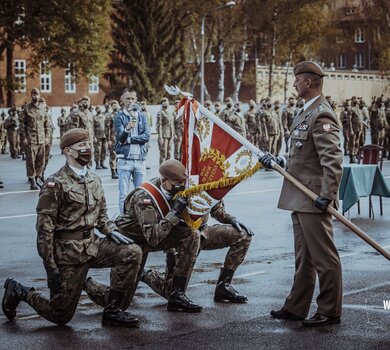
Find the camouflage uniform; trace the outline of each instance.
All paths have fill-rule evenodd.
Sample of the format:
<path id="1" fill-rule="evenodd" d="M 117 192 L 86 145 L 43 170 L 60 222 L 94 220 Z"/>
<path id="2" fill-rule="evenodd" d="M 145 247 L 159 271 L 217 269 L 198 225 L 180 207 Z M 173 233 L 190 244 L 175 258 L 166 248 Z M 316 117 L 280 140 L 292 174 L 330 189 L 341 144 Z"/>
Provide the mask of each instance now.
<path id="1" fill-rule="evenodd" d="M 282 125 L 284 130 L 285 140 L 286 153 L 290 152 L 289 151 L 289 145 L 290 133 L 289 131 L 291 126 L 294 119 L 294 117 L 295 107 L 293 98 L 289 98 L 289 103 L 287 107 L 283 110 L 282 117 Z"/>
<path id="2" fill-rule="evenodd" d="M 386 130 L 386 134 L 385 151 L 385 156 L 387 152 L 387 158 L 390 159 L 390 121 L 390 101 L 388 101 L 388 105 L 386 109 L 386 119 L 388 126 Z"/>
<path id="3" fill-rule="evenodd" d="M 3 149 L 4 151 L 5 149 L 4 143 L 6 135 L 6 130 L 4 126 L 5 118 L 5 114 L 6 113 L 2 112 L 0 118 L 0 153 L 4 154 L 3 153 Z"/>
<path id="4" fill-rule="evenodd" d="M 53 133 L 55 129 L 54 124 L 53 124 L 51 115 L 49 112 L 47 106 L 46 108 L 46 113 L 48 122 L 50 127 L 49 128 L 49 132 L 48 141 L 45 145 L 45 162 L 43 171 L 42 175 L 44 178 L 44 173 L 46 169 L 50 156 L 52 146 L 53 138 Z"/>
<path id="5" fill-rule="evenodd" d="M 214 114 L 219 118 L 221 119 L 221 115 L 222 113 L 221 108 L 221 104 L 218 102 L 216 102 L 214 106 L 215 110 Z"/>
<path id="6" fill-rule="evenodd" d="M 106 169 L 104 162 L 106 158 L 107 146 L 107 142 L 105 129 L 106 127 L 106 116 L 100 112 L 100 108 L 97 108 L 97 115 L 93 116 L 94 136 L 94 157 L 96 165 L 96 169 Z"/>
<path id="7" fill-rule="evenodd" d="M 174 127 L 175 131 L 174 142 L 174 158 L 177 160 L 181 161 L 182 155 L 182 143 L 184 127 L 183 119 L 183 115 L 182 114 L 179 118 L 177 115 L 177 110 L 173 113 L 174 117 Z M 176 107 L 177 109 L 178 104 L 177 102 Z"/>
<path id="8" fill-rule="evenodd" d="M 42 177 L 45 164 L 45 143 L 48 142 L 51 130 L 51 126 L 44 107 L 40 104 L 36 105 L 31 103 L 26 106 L 20 127 L 20 133 L 22 141 L 27 140 L 26 155 L 26 161 L 27 177 L 31 180 L 37 177 Z"/>
<path id="9" fill-rule="evenodd" d="M 356 100 L 353 100 L 353 105 L 351 108 L 349 115 L 350 120 L 349 125 L 349 134 L 350 138 L 349 142 L 350 159 L 350 163 L 356 163 L 357 161 L 356 157 L 357 157 L 359 150 L 359 144 L 363 130 L 363 115 L 357 104 Z"/>
<path id="10" fill-rule="evenodd" d="M 115 133 L 114 122 L 115 112 L 113 109 L 112 113 L 108 112 L 106 112 L 105 119 L 105 131 L 107 143 L 109 154 L 109 164 L 112 174 L 113 178 L 117 178 L 116 171 L 116 163 L 115 142 L 116 142 Z"/>
<path id="11" fill-rule="evenodd" d="M 157 129 L 158 141 L 160 156 L 159 160 L 160 164 L 164 161 L 171 158 L 172 140 L 175 134 L 174 116 L 163 107 L 157 114 Z M 162 103 L 167 102 L 167 99 L 162 99 Z"/>
<path id="12" fill-rule="evenodd" d="M 220 115 L 221 121 L 222 119 L 225 123 L 227 118 L 228 120 L 229 118 L 231 116 L 229 115 L 234 113 L 233 102 L 232 98 L 229 97 L 225 99 L 226 107 L 221 113 Z"/>
<path id="13" fill-rule="evenodd" d="M 142 248 L 143 254 L 143 258 L 140 270 L 142 270 L 147 258 L 148 253 L 176 248 L 178 252 L 177 259 L 177 266 L 175 270 L 175 275 L 185 277 L 189 279 L 199 250 L 200 238 L 199 233 L 184 225 L 179 225 L 180 219 L 170 211 L 164 218 L 160 213 L 151 197 L 146 191 L 139 187 L 134 190 L 127 197 L 124 206 L 124 214 L 118 217 L 115 221 L 117 227 L 122 234 L 131 238 Z M 108 286 L 97 283 L 88 286 L 87 292 L 101 297 L 95 299 L 96 303 L 103 306 L 106 305 L 108 296 Z M 160 178 L 156 178 L 149 181 L 157 187 L 161 186 Z M 132 296 L 135 292 L 132 290 L 130 294 Z M 173 200 L 168 200 L 171 205 Z"/>
<path id="14" fill-rule="evenodd" d="M 341 123 L 344 140 L 344 155 L 349 155 L 351 154 L 350 145 L 350 134 L 349 136 L 350 130 L 350 108 L 347 100 L 344 104 L 344 109 L 340 114 L 340 118 L 339 118 Z"/>
<path id="15" fill-rule="evenodd" d="M 268 132 L 267 128 L 265 115 L 264 111 L 265 109 L 265 105 L 261 104 L 261 105 L 257 112 L 257 117 L 259 121 L 259 127 L 261 131 L 261 136 L 258 141 L 258 148 L 262 150 L 263 151 L 268 151 L 269 149 L 269 143 Z"/>
<path id="16" fill-rule="evenodd" d="M 223 268 L 231 270 L 235 272 L 242 262 L 243 262 L 251 242 L 251 237 L 245 229 L 240 232 L 230 224 L 234 217 L 226 213 L 223 201 L 221 201 L 210 212 L 211 217 L 223 224 L 206 225 L 209 218 L 209 213 L 203 219 L 204 224 L 201 227 L 201 239 L 200 250 L 213 250 L 229 248 L 225 258 Z M 172 288 L 172 275 L 173 267 L 166 269 L 165 275 L 154 270 L 149 270 L 143 277 L 143 281 L 154 291 L 161 296 L 168 299 Z M 176 260 L 175 270 L 180 266 Z"/>
<path id="17" fill-rule="evenodd" d="M 260 126 L 259 117 L 255 110 L 255 103 L 252 99 L 249 103 L 249 109 L 244 115 L 245 122 L 246 126 L 247 138 L 253 145 L 258 146 L 259 142 L 261 138 L 262 134 Z"/>
<path id="18" fill-rule="evenodd" d="M 275 101 L 274 106 L 274 113 L 277 119 L 278 129 L 277 127 L 276 142 L 276 153 L 272 153 L 279 156 L 281 149 L 284 137 L 284 130 L 282 120 L 282 111 L 280 108 L 280 103 L 279 101 Z"/>
<path id="19" fill-rule="evenodd" d="M 361 100 L 359 104 L 359 107 L 362 113 L 363 117 L 363 130 L 361 134 L 361 139 L 360 137 L 359 145 L 360 147 L 364 145 L 366 140 L 366 134 L 368 127 L 369 129 L 370 121 L 369 114 L 368 110 L 365 105 L 365 103 Z"/>
<path id="20" fill-rule="evenodd" d="M 114 224 L 108 220 L 106 209 L 106 204 L 100 179 L 94 173 L 88 173 L 82 180 L 67 164 L 47 180 L 41 190 L 37 207 L 37 245 L 39 254 L 47 271 L 59 270 L 61 284 L 60 292 L 52 295 L 49 300 L 31 288 L 27 294 L 26 301 L 40 315 L 52 322 L 62 325 L 70 321 L 75 312 L 89 268 L 101 268 L 112 267 L 110 278 L 112 290 L 127 293 L 135 283 L 141 259 L 141 251 L 137 245 L 120 245 L 110 240 L 97 237 L 94 233 L 95 226 L 102 234 L 109 234 L 114 228 Z"/>
<path id="21" fill-rule="evenodd" d="M 230 112 L 225 114 L 224 119 L 225 123 L 230 126 L 230 127 L 241 135 L 246 139 L 246 135 L 245 120 L 241 113 L 240 112 L 240 108 L 239 103 L 235 103 L 235 109 Z"/>
<path id="22" fill-rule="evenodd" d="M 64 136 L 63 135 L 67 130 L 66 115 L 66 111 L 62 107 L 60 116 L 58 117 L 57 124 L 60 129 L 60 137 Z"/>
<path id="23" fill-rule="evenodd" d="M 14 159 L 19 158 L 18 155 L 18 151 L 16 148 L 16 143 L 19 125 L 19 122 L 15 112 L 14 112 L 10 110 L 9 112 L 9 116 L 5 119 L 4 124 L 4 128 L 6 132 L 8 141 L 9 142 L 10 156 Z"/>
<path id="24" fill-rule="evenodd" d="M 277 154 L 277 145 L 279 129 L 279 119 L 277 114 L 273 109 L 272 111 L 269 103 L 263 113 L 265 122 L 267 127 L 268 141 L 268 151 L 273 154 Z"/>
<path id="25" fill-rule="evenodd" d="M 386 116 L 386 112 L 384 104 L 382 103 L 379 108 L 377 114 L 376 126 L 376 130 L 378 130 L 378 134 L 377 143 L 374 143 L 382 147 L 384 146 L 386 132 L 389 126 L 388 125 Z"/>

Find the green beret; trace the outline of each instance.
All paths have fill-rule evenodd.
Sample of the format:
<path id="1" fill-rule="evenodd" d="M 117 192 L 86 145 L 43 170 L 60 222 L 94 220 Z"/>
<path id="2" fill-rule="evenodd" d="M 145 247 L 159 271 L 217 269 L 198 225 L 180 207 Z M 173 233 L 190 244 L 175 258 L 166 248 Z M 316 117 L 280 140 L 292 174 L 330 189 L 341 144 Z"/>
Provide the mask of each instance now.
<path id="1" fill-rule="evenodd" d="M 160 165 L 159 172 L 161 176 L 169 180 L 176 181 L 185 181 L 187 177 L 186 172 L 186 170 L 184 166 L 180 161 L 174 159 L 170 159 L 165 161 Z"/>
<path id="2" fill-rule="evenodd" d="M 61 137 L 60 144 L 60 148 L 63 149 L 81 141 L 89 141 L 89 134 L 87 130 L 79 128 L 75 128 L 68 131 Z"/>
<path id="3" fill-rule="evenodd" d="M 303 61 L 299 63 L 294 67 L 294 75 L 296 75 L 304 73 L 310 73 L 315 74 L 321 77 L 321 78 L 325 76 L 325 74 L 323 70 L 320 65 L 312 61 Z"/>

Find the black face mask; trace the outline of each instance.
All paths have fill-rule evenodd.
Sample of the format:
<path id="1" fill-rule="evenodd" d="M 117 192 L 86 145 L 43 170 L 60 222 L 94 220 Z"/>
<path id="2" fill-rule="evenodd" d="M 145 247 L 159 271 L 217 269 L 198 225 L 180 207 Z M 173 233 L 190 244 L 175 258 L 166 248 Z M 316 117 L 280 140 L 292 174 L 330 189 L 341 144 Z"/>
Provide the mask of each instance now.
<path id="1" fill-rule="evenodd" d="M 172 188 L 170 190 L 166 191 L 173 196 L 172 197 L 176 195 L 178 193 L 185 190 L 185 185 L 175 185 L 171 183 L 170 184 Z"/>
<path id="2" fill-rule="evenodd" d="M 289 106 L 293 107 L 291 106 L 294 106 L 294 102 L 290 102 L 289 105 Z"/>
<path id="3" fill-rule="evenodd" d="M 72 149 L 78 153 L 78 157 L 74 159 L 82 166 L 84 166 L 86 165 L 90 162 L 92 157 L 92 153 L 90 148 L 85 148 L 87 149 L 82 149 L 78 150 Z"/>

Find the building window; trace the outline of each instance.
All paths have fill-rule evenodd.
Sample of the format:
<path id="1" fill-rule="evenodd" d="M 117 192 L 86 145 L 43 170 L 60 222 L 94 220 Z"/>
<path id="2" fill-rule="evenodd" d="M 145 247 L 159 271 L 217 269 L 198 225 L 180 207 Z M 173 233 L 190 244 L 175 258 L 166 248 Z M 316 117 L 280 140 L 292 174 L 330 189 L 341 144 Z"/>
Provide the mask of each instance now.
<path id="1" fill-rule="evenodd" d="M 76 91 L 75 76 L 75 72 L 74 65 L 69 63 L 67 68 L 65 70 L 65 92 L 68 93 L 75 93 Z"/>
<path id="2" fill-rule="evenodd" d="M 91 76 L 89 81 L 88 88 L 89 93 L 99 93 L 99 77 L 95 76 Z"/>
<path id="3" fill-rule="evenodd" d="M 26 60 L 15 60 L 15 83 L 17 84 L 16 89 L 17 91 L 22 92 L 26 92 Z"/>
<path id="4" fill-rule="evenodd" d="M 364 43 L 365 39 L 364 32 L 365 31 L 359 28 L 355 32 L 355 43 Z"/>
<path id="5" fill-rule="evenodd" d="M 365 55 L 361 53 L 357 53 L 359 54 L 355 54 L 355 62 L 356 68 L 364 68 L 365 66 Z"/>
<path id="6" fill-rule="evenodd" d="M 46 62 L 42 62 L 40 66 L 40 88 L 41 92 L 48 93 L 50 93 L 52 88 L 52 77 L 50 67 L 48 63 Z"/>
<path id="7" fill-rule="evenodd" d="M 347 68 L 346 67 L 346 55 L 344 54 L 339 54 L 337 58 L 337 67 L 341 69 Z"/>

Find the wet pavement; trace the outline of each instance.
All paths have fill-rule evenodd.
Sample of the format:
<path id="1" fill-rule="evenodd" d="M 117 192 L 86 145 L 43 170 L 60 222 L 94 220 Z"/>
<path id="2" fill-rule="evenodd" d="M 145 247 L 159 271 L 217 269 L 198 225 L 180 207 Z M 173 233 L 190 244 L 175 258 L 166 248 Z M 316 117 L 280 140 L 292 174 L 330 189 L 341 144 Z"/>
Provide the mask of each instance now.
<path id="1" fill-rule="evenodd" d="M 339 223 L 334 221 L 335 240 L 342 259 L 344 284 L 343 316 L 341 324 L 313 329 L 303 328 L 299 321 L 281 321 L 269 317 L 270 310 L 281 307 L 290 289 L 294 270 L 293 240 L 291 222 L 289 213 L 276 208 L 282 180 L 278 173 L 260 171 L 250 179 L 238 185 L 226 198 L 226 209 L 255 231 L 255 236 L 245 261 L 238 269 L 233 284 L 236 289 L 248 296 L 249 302 L 245 304 L 218 304 L 213 301 L 214 286 L 227 250 L 201 252 L 197 261 L 187 294 L 193 301 L 203 306 L 203 312 L 199 314 L 168 313 L 164 299 L 156 295 L 141 282 L 129 311 L 140 319 L 140 329 L 107 328 L 101 325 L 101 308 L 95 305 L 83 294 L 74 318 L 67 326 L 57 327 L 40 317 L 25 303 L 20 304 L 15 322 L 8 322 L 0 310 L 0 349 L 61 349 L 65 348 L 82 349 L 121 349 L 134 348 L 157 349 L 317 349 L 390 349 L 390 310 L 384 310 L 383 300 L 390 300 L 390 263 L 357 236 Z M 25 163 L 21 160 L 11 160 L 9 155 L 0 155 L 0 178 L 5 184 L 5 188 L 0 190 L 0 298 L 3 293 L 2 285 L 7 277 L 14 277 L 47 294 L 45 271 L 36 250 L 35 211 L 38 191 L 30 191 L 25 174 Z M 375 219 L 368 218 L 368 198 L 361 199 L 361 215 L 354 206 L 349 213 L 351 220 L 390 252 L 390 199 L 383 198 L 384 216 L 379 216 L 379 200 L 373 196 Z M 112 180 L 108 170 L 97 170 L 103 181 L 110 217 L 116 217 L 118 196 L 117 180 Z M 156 140 L 153 136 L 148 162 L 151 168 L 146 177 L 156 176 L 158 172 L 158 156 Z M 56 140 L 47 173 L 54 173 L 64 162 L 65 158 L 60 154 Z M 164 257 L 162 253 L 151 253 L 147 262 L 148 266 L 163 269 Z M 91 270 L 91 276 L 104 283 L 109 283 L 109 269 Z M 383 172 L 385 179 L 390 180 L 390 161 L 384 161 Z M 314 298 L 310 315 L 316 311 Z"/>

